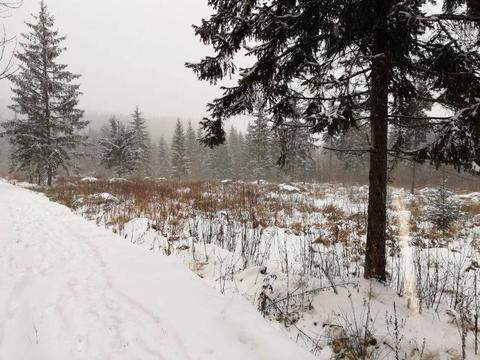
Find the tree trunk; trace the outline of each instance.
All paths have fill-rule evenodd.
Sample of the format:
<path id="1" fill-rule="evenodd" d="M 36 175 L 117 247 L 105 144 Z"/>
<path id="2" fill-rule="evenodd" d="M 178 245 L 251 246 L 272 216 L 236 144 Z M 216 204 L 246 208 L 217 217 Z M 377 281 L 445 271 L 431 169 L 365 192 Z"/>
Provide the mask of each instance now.
<path id="1" fill-rule="evenodd" d="M 388 89 L 390 78 L 389 64 L 385 37 L 379 25 L 374 37 L 373 50 L 374 58 L 372 62 L 370 107 L 371 137 L 372 143 L 370 155 L 368 222 L 366 252 L 364 275 L 366 279 L 372 278 L 382 281 L 386 281 L 386 200 L 388 176 L 387 154 L 388 128 Z M 390 1 L 381 0 L 378 5 L 378 15 L 383 17 L 386 21 Z"/>

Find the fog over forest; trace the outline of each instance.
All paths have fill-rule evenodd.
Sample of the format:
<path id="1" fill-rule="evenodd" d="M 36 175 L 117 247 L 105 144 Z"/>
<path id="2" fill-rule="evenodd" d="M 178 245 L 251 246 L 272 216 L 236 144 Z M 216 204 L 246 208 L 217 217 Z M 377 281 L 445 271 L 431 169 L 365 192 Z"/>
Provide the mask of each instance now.
<path id="1" fill-rule="evenodd" d="M 220 94 L 219 87 L 198 81 L 195 75 L 183 65 L 187 61 L 194 61 L 208 54 L 209 50 L 195 38 L 192 25 L 210 13 L 206 2 L 186 0 L 168 1 L 139 0 L 135 2 L 107 0 L 98 1 L 90 0 L 48 0 L 48 6 L 55 18 L 55 25 L 66 38 L 64 44 L 68 49 L 59 58 L 75 73 L 81 74 L 80 85 L 81 96 L 79 107 L 85 110 L 85 119 L 90 121 L 89 128 L 99 130 L 113 115 L 123 121 L 128 121 L 135 107 L 139 106 L 145 117 L 152 140 L 157 141 L 162 135 L 167 139 L 171 138 L 178 117 L 185 126 L 191 121 L 194 129 L 206 114 L 206 104 Z M 24 0 L 21 7 L 9 11 L 2 20 L 7 34 L 13 40 L 6 48 L 7 55 L 13 52 L 21 38 L 20 34 L 27 31 L 26 21 L 31 21 L 31 14 L 38 12 L 39 2 L 34 0 Z M 13 115 L 9 109 L 11 93 L 9 81 L 0 81 L 0 117 L 5 120 Z M 0 169 L 5 171 L 8 161 L 6 152 L 0 150 Z M 248 120 L 231 121 L 241 131 L 245 131 Z M 5 57 L 0 63 L 5 66 L 11 58 Z M 171 33 L 175 33 L 175 41 L 171 41 Z M 13 65 L 17 67 L 17 60 L 13 59 Z M 5 145 L 0 141 L 0 149 Z"/>

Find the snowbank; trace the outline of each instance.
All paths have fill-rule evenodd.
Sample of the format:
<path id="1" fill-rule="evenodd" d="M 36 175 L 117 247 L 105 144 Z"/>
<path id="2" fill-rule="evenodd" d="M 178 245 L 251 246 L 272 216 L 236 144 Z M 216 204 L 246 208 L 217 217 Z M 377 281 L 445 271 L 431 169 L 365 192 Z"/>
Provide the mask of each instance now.
<path id="1" fill-rule="evenodd" d="M 94 177 L 85 177 L 80 180 L 82 182 L 89 183 L 93 183 L 98 181 L 98 179 Z"/>
<path id="2" fill-rule="evenodd" d="M 280 191 L 292 193 L 297 193 L 301 191 L 299 188 L 291 185 L 285 184 L 279 184 L 278 187 Z"/>

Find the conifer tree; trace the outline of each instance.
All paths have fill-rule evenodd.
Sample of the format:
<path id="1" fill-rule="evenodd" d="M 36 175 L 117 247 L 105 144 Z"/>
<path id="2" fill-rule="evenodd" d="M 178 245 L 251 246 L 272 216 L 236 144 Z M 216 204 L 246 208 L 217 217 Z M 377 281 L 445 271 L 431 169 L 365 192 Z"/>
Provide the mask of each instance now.
<path id="1" fill-rule="evenodd" d="M 159 141 L 158 148 L 158 165 L 157 174 L 161 177 L 168 177 L 170 174 L 170 158 L 169 149 L 167 144 L 163 136 L 162 136 Z"/>
<path id="2" fill-rule="evenodd" d="M 186 142 L 185 133 L 182 124 L 178 118 L 176 125 L 175 131 L 173 137 L 171 147 L 171 162 L 172 176 L 177 179 L 183 179 L 187 177 L 190 172 L 190 160 L 187 155 Z"/>
<path id="3" fill-rule="evenodd" d="M 209 155 L 208 164 L 210 172 L 209 176 L 218 179 L 227 179 L 231 178 L 232 174 L 232 170 L 231 159 L 229 152 L 229 148 L 227 144 L 222 144 L 215 148 L 209 150 Z"/>
<path id="4" fill-rule="evenodd" d="M 231 176 L 235 179 L 239 179 L 243 178 L 243 170 L 244 166 L 243 153 L 244 149 L 243 148 L 244 144 L 243 143 L 243 135 L 240 133 L 232 126 L 230 130 L 227 143 L 228 143 L 228 147 L 231 160 Z"/>
<path id="5" fill-rule="evenodd" d="M 80 159 L 79 169 L 80 168 L 82 172 L 89 174 L 96 174 L 98 169 L 98 165 L 100 161 L 99 157 L 100 151 L 100 132 L 91 127 L 87 130 L 87 141 L 81 147 L 84 154 Z"/>
<path id="6" fill-rule="evenodd" d="M 480 164 L 480 98 L 480 53 L 478 49 L 478 25 L 480 21 L 477 2 L 472 0 L 445 0 L 443 13 L 428 14 L 427 3 L 440 3 L 434 0 L 316 0 L 283 1 L 217 0 L 208 2 L 213 9 L 213 14 L 194 29 L 204 43 L 212 45 L 215 53 L 195 64 L 187 64 L 201 79 L 215 83 L 236 71 L 234 56 L 243 49 L 256 60 L 253 65 L 241 70 L 237 85 L 224 88 L 223 96 L 213 101 L 209 108 L 211 116 L 202 122 L 206 132 L 203 141 L 211 147 L 225 141 L 224 119 L 253 111 L 259 98 L 264 99 L 266 109 L 277 126 L 292 116 L 295 104 L 301 105 L 313 132 L 333 135 L 357 126 L 367 119 L 371 134 L 368 221 L 364 277 L 386 280 L 386 219 L 388 138 L 389 126 L 392 120 L 401 121 L 411 116 L 398 111 L 404 104 L 420 97 L 449 111 L 445 117 L 428 116 L 435 127 L 435 137 L 420 149 L 405 150 L 404 156 L 411 156 L 417 160 L 430 161 L 436 165 L 447 164 L 469 171 L 477 169 Z M 427 95 L 420 87 L 418 79 L 428 87 Z M 459 5 L 466 5 L 470 13 L 465 13 Z"/>
<path id="7" fill-rule="evenodd" d="M 195 131 L 192 126 L 191 121 L 189 121 L 186 133 L 186 155 L 190 161 L 190 165 L 189 178 L 198 178 L 199 168 L 199 143 L 196 137 Z"/>
<path id="8" fill-rule="evenodd" d="M 203 145 L 199 140 L 203 137 L 203 133 L 201 128 L 199 126 L 196 133 L 197 155 L 193 164 L 192 162 L 192 170 L 196 175 L 197 179 L 204 179 L 209 177 L 208 168 L 208 148 Z"/>
<path id="9" fill-rule="evenodd" d="M 272 134 L 269 127 L 268 120 L 263 110 L 260 109 L 254 121 L 250 123 L 247 130 L 246 143 L 247 161 L 245 167 L 246 175 L 256 180 L 265 179 L 270 179 L 272 174 L 273 167 L 274 169 L 275 161 L 272 156 L 272 149 L 273 143 L 272 138 Z"/>
<path id="10" fill-rule="evenodd" d="M 426 218 L 439 228 L 440 230 L 444 231 L 448 229 L 460 218 L 462 214 L 459 202 L 453 198 L 454 193 L 447 189 L 446 179 L 444 179 L 440 187 L 427 196 L 427 205 L 425 214 Z"/>
<path id="11" fill-rule="evenodd" d="M 368 155 L 371 144 L 370 137 L 370 129 L 366 126 L 360 126 L 358 127 L 353 127 L 341 133 L 331 136 L 326 135 L 324 138 L 325 143 L 328 144 L 326 147 L 328 151 L 333 151 L 335 156 L 342 162 L 345 169 L 351 171 L 351 172 L 362 173 L 368 168 L 369 162 L 369 157 Z"/>
<path id="12" fill-rule="evenodd" d="M 68 71 L 67 66 L 58 62 L 58 58 L 66 50 L 61 44 L 65 40 L 54 27 L 54 18 L 48 11 L 44 1 L 41 1 L 39 15 L 33 17 L 33 23 L 27 23 L 30 32 L 22 35 L 23 39 L 20 43 L 20 51 L 15 55 L 20 64 L 18 72 L 9 77 L 13 84 L 13 104 L 9 107 L 17 114 L 14 119 L 3 124 L 14 151 L 12 155 L 12 163 L 17 170 L 33 171 L 38 177 L 46 176 L 48 185 L 52 185 L 52 181 L 59 168 L 67 170 L 76 154 L 75 149 L 86 139 L 78 133 L 89 123 L 82 120 L 83 112 L 77 108 L 80 93 L 78 85 L 73 82 L 80 77 Z"/>
<path id="13" fill-rule="evenodd" d="M 134 142 L 132 150 L 134 154 L 135 162 L 134 168 L 138 175 L 146 176 L 151 173 L 151 146 L 149 134 L 147 128 L 146 121 L 142 115 L 137 105 L 131 117 L 131 121 L 129 124 L 129 126 L 134 135 Z"/>
<path id="14" fill-rule="evenodd" d="M 396 158 L 408 161 L 412 167 L 411 180 L 411 193 L 415 194 L 415 187 L 417 166 L 417 162 L 415 158 L 405 158 L 403 154 L 405 150 L 414 151 L 419 148 L 422 148 L 423 144 L 427 143 L 430 133 L 435 130 L 431 125 L 428 116 L 428 112 L 432 107 L 430 102 L 420 99 L 414 99 L 406 103 L 399 110 L 400 115 L 408 116 L 401 121 L 396 121 L 396 119 L 392 119 L 392 129 L 389 141 L 389 145 L 392 150 L 391 155 Z M 426 89 L 424 91 L 425 95 L 429 94 Z M 422 84 L 419 87 L 421 94 L 422 88 Z"/>
<path id="15" fill-rule="evenodd" d="M 277 161 L 288 180 L 299 180 L 306 181 L 310 178 L 313 171 L 314 165 L 313 155 L 317 147 L 315 144 L 316 140 L 298 117 L 295 117 L 287 121 L 275 131 L 278 144 L 273 155 L 277 157 Z"/>
<path id="16" fill-rule="evenodd" d="M 136 139 L 136 135 L 134 131 L 118 120 L 113 116 L 109 121 L 109 127 L 104 129 L 104 133 L 99 143 L 100 151 L 99 155 L 101 164 L 107 168 L 113 170 L 117 176 L 125 176 L 130 174 L 136 169 L 137 159 L 137 155 L 135 151 Z"/>

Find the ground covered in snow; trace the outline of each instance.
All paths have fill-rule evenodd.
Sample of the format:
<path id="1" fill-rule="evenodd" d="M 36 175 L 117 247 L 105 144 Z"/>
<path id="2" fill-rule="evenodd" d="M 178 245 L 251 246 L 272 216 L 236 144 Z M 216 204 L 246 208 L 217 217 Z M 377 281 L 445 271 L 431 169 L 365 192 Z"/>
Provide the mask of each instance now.
<path id="1" fill-rule="evenodd" d="M 297 183 L 280 185 L 263 182 L 222 181 L 218 182 L 177 182 L 160 179 L 139 180 L 86 178 L 64 181 L 51 188 L 38 188 L 52 199 L 66 205 L 95 224 L 119 235 L 125 243 L 135 245 L 161 262 L 174 258 L 219 293 L 229 296 L 240 296 L 247 301 L 250 310 L 262 315 L 265 321 L 319 359 L 458 359 L 475 357 L 478 334 L 479 295 L 480 199 L 478 192 L 458 194 L 448 193 L 445 198 L 446 204 L 432 211 L 432 201 L 439 200 L 438 189 L 425 188 L 412 195 L 401 189 L 389 188 L 387 241 L 388 255 L 388 281 L 384 284 L 364 281 L 362 274 L 366 232 L 368 187 Z M 443 228 L 436 221 L 438 216 L 455 219 Z M 273 354 L 264 359 L 278 359 Z"/>
<path id="2" fill-rule="evenodd" d="M 163 256 L 145 251 L 73 213 L 67 207 L 51 202 L 43 195 L 0 181 L 0 359 L 25 360 L 112 359 L 309 359 L 313 357 L 265 321 L 257 310 L 239 296 L 221 295 L 184 266 L 177 258 Z M 117 200 L 107 194 L 99 194 L 93 201 L 112 202 Z"/>

